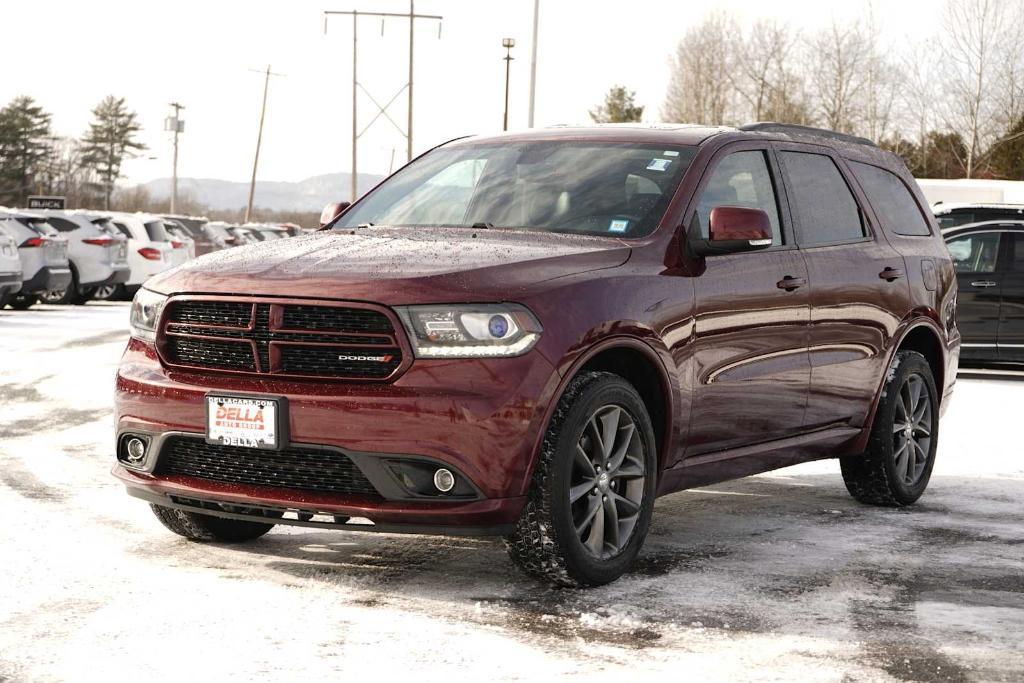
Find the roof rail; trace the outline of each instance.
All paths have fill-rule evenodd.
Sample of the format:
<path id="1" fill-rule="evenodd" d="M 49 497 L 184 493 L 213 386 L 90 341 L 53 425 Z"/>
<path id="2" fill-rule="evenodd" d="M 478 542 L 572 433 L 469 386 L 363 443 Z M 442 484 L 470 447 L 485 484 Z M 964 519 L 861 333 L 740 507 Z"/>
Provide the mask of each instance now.
<path id="1" fill-rule="evenodd" d="M 825 129 L 793 124 L 784 124 L 772 122 L 756 122 L 740 126 L 739 130 L 751 132 L 766 132 L 787 133 L 820 137 L 851 143 L 877 147 L 874 142 L 866 138 Z"/>

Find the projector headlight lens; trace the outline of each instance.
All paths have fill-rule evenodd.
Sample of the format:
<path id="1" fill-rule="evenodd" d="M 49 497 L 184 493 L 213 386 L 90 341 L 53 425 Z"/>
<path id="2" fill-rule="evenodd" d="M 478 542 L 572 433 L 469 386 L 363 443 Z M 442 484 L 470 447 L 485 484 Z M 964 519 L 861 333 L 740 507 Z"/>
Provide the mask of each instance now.
<path id="1" fill-rule="evenodd" d="M 535 345 L 542 331 L 540 324 L 529 310 L 519 304 L 480 304 L 482 305 L 414 306 L 399 308 L 398 312 L 407 330 L 418 358 L 463 358 L 512 357 L 525 354 Z"/>
<path id="2" fill-rule="evenodd" d="M 130 311 L 130 335 L 134 338 L 151 343 L 155 341 L 157 328 L 162 310 L 168 297 L 140 287 L 134 298 Z"/>

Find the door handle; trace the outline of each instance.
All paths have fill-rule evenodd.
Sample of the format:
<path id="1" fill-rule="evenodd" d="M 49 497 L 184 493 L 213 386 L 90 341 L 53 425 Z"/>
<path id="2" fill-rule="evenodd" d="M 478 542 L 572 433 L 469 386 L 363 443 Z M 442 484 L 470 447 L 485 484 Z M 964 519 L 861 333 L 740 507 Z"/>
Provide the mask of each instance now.
<path id="1" fill-rule="evenodd" d="M 899 278 L 904 276 L 904 271 L 901 269 L 895 269 L 887 266 L 884 270 L 879 273 L 879 278 L 891 282 Z"/>
<path id="2" fill-rule="evenodd" d="M 999 283 L 992 281 L 974 281 L 969 284 L 974 287 L 984 288 L 995 287 Z"/>
<path id="3" fill-rule="evenodd" d="M 807 282 L 805 278 L 795 277 L 786 275 L 782 280 L 778 281 L 776 286 L 780 289 L 783 289 L 787 291 L 792 291 L 806 284 Z"/>

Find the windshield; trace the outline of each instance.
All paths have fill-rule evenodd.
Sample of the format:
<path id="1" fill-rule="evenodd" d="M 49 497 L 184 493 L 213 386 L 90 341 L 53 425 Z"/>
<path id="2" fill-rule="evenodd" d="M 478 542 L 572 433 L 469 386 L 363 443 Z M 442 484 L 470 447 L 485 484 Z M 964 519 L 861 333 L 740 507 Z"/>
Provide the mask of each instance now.
<path id="1" fill-rule="evenodd" d="M 669 147 L 646 144 L 563 141 L 467 144 L 436 149 L 388 179 L 343 216 L 334 227 L 353 228 L 363 224 L 422 227 L 477 227 L 512 228 L 635 238 L 650 234 L 657 226 L 697 149 L 690 147 Z"/>

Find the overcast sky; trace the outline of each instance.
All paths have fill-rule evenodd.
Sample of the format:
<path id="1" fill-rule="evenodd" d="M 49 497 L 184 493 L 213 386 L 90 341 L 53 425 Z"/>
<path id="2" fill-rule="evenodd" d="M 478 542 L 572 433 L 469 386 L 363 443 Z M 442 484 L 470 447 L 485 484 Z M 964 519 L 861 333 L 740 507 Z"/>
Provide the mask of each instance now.
<path id="1" fill-rule="evenodd" d="M 125 167 L 131 181 L 138 182 L 171 175 L 171 145 L 162 125 L 172 99 L 185 104 L 186 131 L 181 140 L 179 174 L 184 176 L 247 180 L 251 171 L 263 77 L 248 70 L 271 67 L 286 76 L 271 80 L 259 176 L 263 180 L 295 180 L 350 168 L 352 19 L 332 17 L 325 36 L 322 13 L 324 9 L 408 12 L 408 0 L 295 0 L 272 2 L 212 0 L 123 0 L 3 2 L 0 24 L 5 27 L 0 75 L 0 104 L 19 94 L 31 95 L 53 114 L 57 134 L 78 136 L 87 128 L 91 108 L 106 94 L 123 96 L 140 117 L 150 158 L 136 159 Z M 716 3 L 676 0 L 541 0 L 536 125 L 588 122 L 587 112 L 614 83 L 636 90 L 638 103 L 646 105 L 645 120 L 657 121 L 668 76 L 668 58 L 681 34 L 710 10 L 727 8 L 746 23 L 772 15 L 808 32 L 833 20 L 849 21 L 866 10 L 868 0 L 721 0 Z M 526 127 L 533 0 L 415 0 L 417 13 L 444 15 L 440 39 L 435 21 L 417 22 L 414 145 L 417 152 L 459 135 L 500 131 L 503 108 L 504 68 L 501 38 L 514 36 L 510 127 Z M 408 20 L 380 20 L 366 18 L 359 25 L 360 80 L 381 104 L 391 98 L 407 81 Z M 938 27 L 937 2 L 875 2 L 875 10 L 891 42 L 928 35 Z M 405 141 L 383 117 L 360 141 L 360 171 L 383 173 L 405 159 Z M 368 99 L 360 97 L 359 118 L 364 124 L 377 112 Z M 404 128 L 406 113 L 404 94 L 390 112 Z"/>

